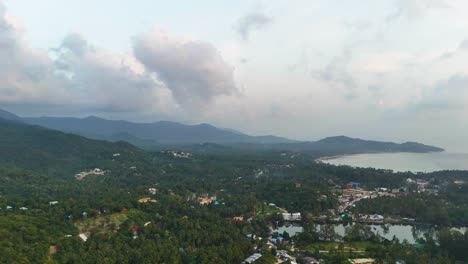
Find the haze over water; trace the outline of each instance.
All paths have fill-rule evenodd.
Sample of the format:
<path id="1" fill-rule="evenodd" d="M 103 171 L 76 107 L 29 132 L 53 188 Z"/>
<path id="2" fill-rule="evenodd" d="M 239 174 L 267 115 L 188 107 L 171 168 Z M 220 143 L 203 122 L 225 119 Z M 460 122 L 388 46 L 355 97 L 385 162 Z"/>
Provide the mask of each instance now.
<path id="1" fill-rule="evenodd" d="M 388 153 L 352 155 L 339 157 L 333 159 L 323 160 L 323 162 L 335 165 L 348 165 L 354 167 L 369 167 L 381 169 L 390 169 L 396 171 L 429 172 L 443 170 L 468 170 L 468 153 L 462 153 L 438 152 L 436 153 Z"/>

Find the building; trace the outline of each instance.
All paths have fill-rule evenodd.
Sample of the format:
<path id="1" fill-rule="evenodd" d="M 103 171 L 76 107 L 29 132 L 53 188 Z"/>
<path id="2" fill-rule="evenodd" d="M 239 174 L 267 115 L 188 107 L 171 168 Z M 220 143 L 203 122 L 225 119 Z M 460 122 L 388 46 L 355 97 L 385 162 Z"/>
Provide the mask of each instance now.
<path id="1" fill-rule="evenodd" d="M 358 259 L 349 259 L 350 263 L 355 264 L 371 264 L 375 263 L 375 260 L 374 259 L 366 258 L 360 258 Z"/>
<path id="2" fill-rule="evenodd" d="M 149 188 L 148 190 L 148 194 L 149 193 L 153 195 L 156 195 L 158 191 L 156 188 Z"/>
<path id="3" fill-rule="evenodd" d="M 256 253 L 252 255 L 246 259 L 242 262 L 243 264 L 252 263 L 256 261 L 257 260 L 262 257 L 262 255 L 258 253 Z"/>
<path id="4" fill-rule="evenodd" d="M 57 246 L 53 246 L 53 245 L 49 247 L 49 254 L 52 255 L 56 254 L 57 252 Z"/>
<path id="5" fill-rule="evenodd" d="M 157 200 L 149 198 L 150 197 L 144 197 L 146 198 L 142 198 L 138 200 L 138 203 L 146 203 L 150 202 L 153 203 L 157 203 Z"/>
<path id="6" fill-rule="evenodd" d="M 320 262 L 319 261 L 312 257 L 304 257 L 303 260 L 304 263 L 307 264 L 320 264 Z"/>
<path id="7" fill-rule="evenodd" d="M 59 203 L 58 201 L 51 201 L 50 200 L 49 205 L 55 205 Z"/>
<path id="8" fill-rule="evenodd" d="M 301 221 L 302 217 L 301 219 L 301 213 L 297 212 L 298 213 L 289 213 L 285 212 L 287 213 L 282 213 L 283 219 L 286 221 Z"/>
<path id="9" fill-rule="evenodd" d="M 78 235 L 80 236 L 79 237 L 85 242 L 86 242 L 88 238 L 86 234 L 82 233 Z"/>

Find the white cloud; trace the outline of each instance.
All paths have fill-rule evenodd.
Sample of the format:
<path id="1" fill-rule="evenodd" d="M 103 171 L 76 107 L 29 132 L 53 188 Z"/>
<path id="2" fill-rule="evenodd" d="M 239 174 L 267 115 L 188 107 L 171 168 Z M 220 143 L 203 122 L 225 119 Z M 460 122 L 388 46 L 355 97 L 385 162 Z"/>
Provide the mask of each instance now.
<path id="1" fill-rule="evenodd" d="M 259 12 L 251 12 L 241 17 L 238 21 L 236 26 L 236 30 L 238 34 L 242 37 L 242 39 L 246 40 L 250 37 L 249 36 L 253 30 L 258 30 L 264 28 L 273 22 L 273 18 L 268 16 L 263 13 Z"/>
<path id="2" fill-rule="evenodd" d="M 234 79 L 234 68 L 225 61 L 218 50 L 212 45 L 206 42 L 184 39 L 172 36 L 161 30 L 154 30 L 134 37 L 133 48 L 135 56 L 145 67 L 149 71 L 155 73 L 165 85 L 172 93 L 175 99 L 183 108 L 196 109 L 203 109 L 205 105 L 210 103 L 217 96 L 228 96 L 237 94 L 239 91 L 236 86 Z"/>
<path id="3" fill-rule="evenodd" d="M 30 48 L 23 38 L 22 31 L 15 28 L 6 18 L 6 10 L 0 2 L 0 103 L 12 105 L 52 105 L 80 109 L 84 111 L 117 112 L 136 112 L 181 113 L 187 110 L 192 116 L 201 111 L 218 96 L 225 95 L 229 96 L 238 93 L 233 76 L 234 68 L 225 62 L 218 50 L 209 43 L 198 41 L 184 40 L 159 31 L 153 31 L 136 36 L 133 40 L 135 54 L 113 54 L 101 48 L 94 47 L 80 34 L 72 33 L 65 36 L 60 46 L 47 52 L 43 50 Z"/>

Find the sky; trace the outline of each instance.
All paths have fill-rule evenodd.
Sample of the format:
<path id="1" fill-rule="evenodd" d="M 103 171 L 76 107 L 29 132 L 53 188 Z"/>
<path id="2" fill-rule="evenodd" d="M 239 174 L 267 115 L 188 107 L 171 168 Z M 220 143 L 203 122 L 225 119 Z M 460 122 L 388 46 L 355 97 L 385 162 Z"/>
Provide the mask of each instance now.
<path id="1" fill-rule="evenodd" d="M 25 116 L 83 116 L 96 115 L 106 118 L 145 122 L 168 120 L 189 124 L 208 123 L 221 127 L 232 128 L 253 135 L 272 134 L 302 140 L 313 140 L 336 135 L 401 142 L 414 141 L 440 146 L 452 151 L 468 151 L 468 15 L 468 1 L 464 0 L 269 0 L 207 1 L 45 0 L 38 1 L 16 0 L 0 0 L 0 108 Z"/>

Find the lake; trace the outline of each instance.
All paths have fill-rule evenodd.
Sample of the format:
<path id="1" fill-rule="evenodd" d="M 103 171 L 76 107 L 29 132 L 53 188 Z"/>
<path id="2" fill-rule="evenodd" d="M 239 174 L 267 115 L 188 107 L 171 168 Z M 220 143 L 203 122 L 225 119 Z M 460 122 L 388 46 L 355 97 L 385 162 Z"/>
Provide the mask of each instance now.
<path id="1" fill-rule="evenodd" d="M 385 225 L 369 225 L 371 228 L 374 234 L 377 234 L 388 240 L 392 240 L 394 236 L 402 243 L 405 239 L 409 244 L 414 244 L 418 238 L 423 238 L 425 233 L 433 233 L 437 230 L 433 227 L 421 225 L 396 225 L 389 224 Z M 276 229 L 272 229 L 272 232 L 277 232 L 281 235 L 285 230 L 291 237 L 303 231 L 302 227 L 298 225 L 290 225 L 288 226 L 283 226 Z M 342 224 L 329 224 L 334 226 L 334 229 L 337 234 L 342 237 L 345 235 L 346 227 Z M 463 227 L 459 228 L 450 228 L 463 233 L 467 231 L 467 228 Z M 316 225 L 317 231 L 319 231 L 322 225 Z"/>
<path id="2" fill-rule="evenodd" d="M 348 165 L 354 167 L 369 167 L 381 169 L 389 169 L 400 172 L 404 171 L 421 172 L 429 172 L 443 170 L 468 170 L 468 154 L 464 153 L 436 152 L 432 153 L 387 153 L 365 154 L 351 155 L 321 160 L 322 162 L 335 165 Z"/>

